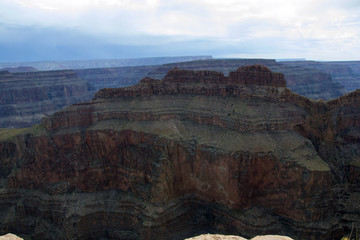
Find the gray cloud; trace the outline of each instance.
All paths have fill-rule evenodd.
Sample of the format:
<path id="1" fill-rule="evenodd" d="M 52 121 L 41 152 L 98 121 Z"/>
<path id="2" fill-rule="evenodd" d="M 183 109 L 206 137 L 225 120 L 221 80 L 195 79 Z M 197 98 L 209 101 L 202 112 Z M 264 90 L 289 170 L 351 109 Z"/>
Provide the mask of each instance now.
<path id="1" fill-rule="evenodd" d="M 267 1 L 223 0 L 204 0 L 200 1 L 180 0 L 106 0 L 99 1 L 87 0 L 69 1 L 65 0 L 1 0 L 0 9 L 7 9 L 0 12 L 0 46 L 1 52 L 0 61 L 12 61 L 58 59 L 119 58 L 176 55 L 211 54 L 217 57 L 258 57 L 275 58 L 302 57 L 327 60 L 354 59 L 360 58 L 356 54 L 360 49 L 360 9 L 358 0 L 296 0 L 292 1 L 278 0 Z"/>

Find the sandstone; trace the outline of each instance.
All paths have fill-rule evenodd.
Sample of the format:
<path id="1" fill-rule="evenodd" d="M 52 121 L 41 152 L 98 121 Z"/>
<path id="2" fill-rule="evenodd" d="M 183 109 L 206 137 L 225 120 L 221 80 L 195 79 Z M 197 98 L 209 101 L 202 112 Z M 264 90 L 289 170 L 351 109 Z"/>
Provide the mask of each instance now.
<path id="1" fill-rule="evenodd" d="M 13 234 L 10 233 L 2 236 L 0 236 L 0 240 L 23 240 L 23 238 L 21 238 Z"/>
<path id="2" fill-rule="evenodd" d="M 0 233 L 12 232 L 40 239 L 182 239 L 209 232 L 242 236 L 248 238 L 275 233 L 298 239 L 338 239 L 352 227 L 349 218 L 357 224 L 359 220 L 356 209 L 349 203 L 358 198 L 359 155 L 358 95 L 357 91 L 331 101 L 314 101 L 296 94 L 286 88 L 283 74 L 272 73 L 267 67 L 255 65 L 241 68 L 228 76 L 217 72 L 173 69 L 161 80 L 146 78 L 132 87 L 100 90 L 91 101 L 70 106 L 44 119 L 42 125 L 20 130 L 0 130 L 0 159 L 2 171 L 0 177 Z"/>
<path id="3" fill-rule="evenodd" d="M 246 87 L 253 86 L 258 86 L 273 87 L 272 90 L 277 87 L 286 87 L 286 82 L 282 73 L 274 73 L 264 66 L 256 65 L 252 67 L 240 67 L 234 72 L 229 72 L 229 77 L 225 77 L 222 73 L 211 71 L 204 71 L 182 70 L 175 68 L 169 71 L 162 81 L 149 78 L 142 79 L 139 84 L 131 87 L 114 89 L 102 89 L 96 93 L 95 98 L 132 97 L 143 96 L 148 97 L 154 95 L 185 94 L 212 95 L 218 95 L 222 96 L 233 95 L 242 95 L 246 93 L 242 88 Z M 271 99 L 272 94 L 268 93 L 264 93 Z M 249 97 L 254 96 L 247 93 Z M 263 88 L 262 90 L 267 90 L 269 89 Z"/>
<path id="4" fill-rule="evenodd" d="M 345 91 L 343 85 L 349 91 L 356 90 L 360 77 L 358 62 L 347 62 L 323 63 L 307 61 L 298 63 L 284 62 L 279 63 L 274 60 L 258 59 L 209 59 L 205 56 L 197 57 L 161 58 L 118 60 L 66 62 L 51 62 L 31 63 L 39 69 L 78 68 L 71 74 L 63 74 L 67 71 L 52 71 L 42 72 L 30 67 L 19 67 L 15 64 L 3 64 L 10 68 L 1 69 L 0 78 L 6 75 L 12 82 L 6 85 L 0 84 L 3 90 L 0 123 L 0 127 L 12 128 L 17 127 L 26 127 L 41 122 L 41 118 L 71 104 L 90 100 L 95 91 L 104 88 L 113 88 L 129 86 L 139 83 L 139 80 L 147 76 L 154 78 L 162 79 L 168 71 L 176 67 L 189 70 L 199 70 L 208 69 L 214 71 L 221 72 L 225 75 L 235 71 L 239 66 L 254 65 L 263 65 L 274 71 L 283 73 L 288 86 L 292 91 L 313 99 L 323 99 L 328 100 L 342 95 Z M 158 64 L 180 61 L 176 63 L 160 65 Z M 7 74 L 4 74 L 7 70 L 15 75 Z M 198 61 L 183 62 L 183 61 L 196 60 Z M 244 82 L 248 80 L 243 76 Z M 34 72 L 28 74 L 25 72 Z"/>
<path id="5" fill-rule="evenodd" d="M 65 106 L 78 102 L 90 100 L 95 90 L 85 81 L 79 78 L 75 72 L 68 70 L 69 71 L 31 72 L 23 72 L 9 73 L 8 71 L 0 72 L 0 128 L 27 127 L 40 122 L 41 118 L 54 112 Z"/>

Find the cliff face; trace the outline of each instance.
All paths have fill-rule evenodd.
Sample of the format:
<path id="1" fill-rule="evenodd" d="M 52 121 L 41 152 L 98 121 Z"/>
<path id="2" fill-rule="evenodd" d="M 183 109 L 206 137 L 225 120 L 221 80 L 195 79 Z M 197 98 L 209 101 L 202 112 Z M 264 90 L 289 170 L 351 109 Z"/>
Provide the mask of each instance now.
<path id="1" fill-rule="evenodd" d="M 357 70 L 355 62 L 344 67 L 339 62 L 330 72 L 326 68 L 322 69 L 313 67 L 306 61 L 307 65 L 278 63 L 274 60 L 258 59 L 210 59 L 186 62 L 182 62 L 160 65 L 155 65 L 169 62 L 194 60 L 208 57 L 181 57 L 179 58 L 157 58 L 124 60 L 64 62 L 63 63 L 47 62 L 39 63 L 39 69 L 57 67 L 71 67 L 82 68 L 72 71 L 64 71 L 32 72 L 37 69 L 29 67 L 7 68 L 11 74 L 5 71 L 0 74 L 2 91 L 3 95 L 2 99 L 0 127 L 27 127 L 33 124 L 39 123 L 42 117 L 71 104 L 90 100 L 95 91 L 104 88 L 114 88 L 128 86 L 139 83 L 139 80 L 147 76 L 160 79 L 164 77 L 168 71 L 176 67 L 189 70 L 199 70 L 206 69 L 221 72 L 226 76 L 240 66 L 259 64 L 269 67 L 273 71 L 284 73 L 288 87 L 295 92 L 313 99 L 331 99 L 341 96 L 345 91 L 342 84 L 348 89 L 356 87 L 356 76 L 360 74 Z M 344 72 L 348 68 L 353 77 L 349 78 Z M 347 79 L 347 83 L 339 80 L 339 76 Z M 142 66 L 112 67 L 117 66 L 135 65 L 137 64 Z M 84 69 L 89 67 L 98 67 L 100 68 Z M 18 66 L 11 64 L 7 66 Z"/>
<path id="2" fill-rule="evenodd" d="M 212 58 L 208 56 L 193 56 L 191 57 L 167 57 L 136 59 L 102 60 L 76 61 L 52 62 L 41 62 L 0 64 L 4 68 L 0 70 L 0 108 L 0 128 L 27 127 L 41 122 L 41 118 L 69 105 L 80 102 L 87 101 L 91 99 L 96 90 L 106 87 L 110 88 L 131 85 L 146 75 L 146 73 L 153 67 L 147 65 L 157 65 L 172 62 Z M 35 67 L 41 70 L 67 69 L 76 68 L 77 70 L 40 71 L 34 68 Z M 129 66 L 134 65 L 139 65 L 142 67 L 115 68 L 110 67 Z M 98 66 L 98 69 L 88 69 L 84 70 L 84 68 L 94 68 Z"/>
<path id="3" fill-rule="evenodd" d="M 88 100 L 92 97 L 94 90 L 87 82 L 79 78 L 75 72 L 71 71 L 28 72 L 22 73 L 9 73 L 7 70 L 0 72 L 0 128 L 9 127 L 27 127 L 39 122 L 43 116 L 50 114 L 63 107 L 75 103 Z"/>
<path id="4" fill-rule="evenodd" d="M 303 66 L 291 65 L 283 63 L 279 63 L 274 60 L 260 59 L 211 59 L 207 60 L 203 60 L 166 64 L 158 66 L 145 66 L 129 67 L 102 69 L 89 69 L 77 70 L 78 75 L 96 87 L 95 89 L 121 87 L 137 84 L 141 78 L 148 76 L 154 78 L 160 79 L 164 77 L 168 71 L 176 67 L 189 70 L 204 70 L 204 69 L 221 72 L 226 75 L 235 70 L 237 67 L 258 64 L 266 66 L 273 71 L 284 73 L 285 78 L 287 82 L 288 87 L 295 92 L 304 96 L 314 99 L 332 99 L 340 96 L 345 93 L 344 87 L 340 84 L 333 80 L 332 76 L 328 73 L 311 67 Z"/>
<path id="5" fill-rule="evenodd" d="M 249 237 L 260 234 L 282 234 L 298 239 L 332 239 L 340 236 L 352 225 L 348 218 L 358 223 L 357 210 L 351 203 L 358 195 L 359 186 L 356 180 L 360 172 L 357 159 L 359 120 L 357 107 L 360 95 L 356 92 L 329 102 L 309 100 L 286 89 L 283 74 L 271 72 L 267 67 L 256 65 L 240 68 L 226 76 L 217 72 L 173 69 L 161 80 L 146 78 L 133 87 L 100 90 L 92 101 L 73 105 L 43 119 L 42 125 L 25 130 L 19 135 L 9 132 L 0 132 L 1 189 L 0 194 L 0 233 L 10 232 L 39 239 L 81 239 L 182 239 L 204 233 L 217 233 L 234 234 Z"/>
<path id="6" fill-rule="evenodd" d="M 332 78 L 335 81 L 342 85 L 347 92 L 355 91 L 360 88 L 360 62 L 354 61 L 330 62 L 303 61 L 297 61 L 291 62 L 281 62 L 285 65 L 290 66 L 303 67 L 315 69 L 319 70 L 325 74 L 329 74 Z"/>
<path id="7" fill-rule="evenodd" d="M 202 59 L 211 59 L 211 56 L 180 56 L 176 57 L 159 57 L 141 58 L 119 59 L 109 59 L 89 60 L 67 61 L 52 61 L 30 62 L 0 63 L 0 70 L 10 68 L 14 69 L 18 68 L 22 66 L 30 66 L 39 70 L 44 71 L 79 69 L 104 68 L 110 68 L 128 66 L 149 66 L 158 65 L 175 62 L 179 62 L 192 61 Z"/>

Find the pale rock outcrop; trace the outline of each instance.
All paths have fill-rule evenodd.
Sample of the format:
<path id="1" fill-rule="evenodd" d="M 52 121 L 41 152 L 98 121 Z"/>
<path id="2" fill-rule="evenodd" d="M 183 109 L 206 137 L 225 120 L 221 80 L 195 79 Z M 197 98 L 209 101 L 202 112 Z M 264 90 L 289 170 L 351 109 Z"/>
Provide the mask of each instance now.
<path id="1" fill-rule="evenodd" d="M 0 240 L 23 240 L 23 238 L 21 238 L 13 234 L 9 233 L 8 234 L 1 236 L 0 235 Z"/>
<path id="2" fill-rule="evenodd" d="M 239 236 L 229 235 L 210 234 L 209 234 L 204 234 L 199 236 L 186 239 L 187 240 L 249 240 Z M 256 236 L 256 237 L 249 239 L 252 240 L 294 240 L 291 238 L 286 236 L 272 235 L 265 235 L 263 236 Z"/>

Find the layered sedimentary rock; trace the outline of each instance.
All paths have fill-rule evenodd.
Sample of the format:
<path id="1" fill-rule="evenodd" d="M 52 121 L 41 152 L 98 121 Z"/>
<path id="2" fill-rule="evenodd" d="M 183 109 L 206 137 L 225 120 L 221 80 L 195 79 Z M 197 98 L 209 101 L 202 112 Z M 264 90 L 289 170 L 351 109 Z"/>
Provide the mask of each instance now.
<path id="1" fill-rule="evenodd" d="M 74 71 L 66 71 L 31 72 L 19 73 L 10 73 L 7 71 L 0 72 L 0 128 L 11 127 L 27 127 L 40 122 L 42 117 L 71 104 L 91 99 L 95 91 L 93 87 L 84 80 L 78 77 Z"/>
<path id="2" fill-rule="evenodd" d="M 166 57 L 135 59 L 101 60 L 75 61 L 66 61 L 19 63 L 0 64 L 0 81 L 1 96 L 0 105 L 0 128 L 6 128 L 27 127 L 41 122 L 41 118 L 54 112 L 64 107 L 78 102 L 87 101 L 91 99 L 96 90 L 106 87 L 118 87 L 131 85 L 146 75 L 149 70 L 146 65 L 156 65 L 180 61 L 186 61 L 211 58 L 211 56 L 190 56 L 188 57 Z M 78 70 L 56 71 L 43 71 L 44 70 L 67 69 L 75 68 Z M 109 67 L 132 66 L 137 65 L 144 67 L 122 68 L 111 68 Z M 100 69 L 93 69 L 81 70 L 85 68 L 95 68 L 96 66 Z M 42 71 L 36 70 L 33 65 Z"/>
<path id="3" fill-rule="evenodd" d="M 308 68 L 317 69 L 326 74 L 330 74 L 333 80 L 341 84 L 347 92 L 354 91 L 360 88 L 360 62 L 356 61 L 329 62 L 304 61 L 291 61 L 287 62 L 281 62 L 285 65 L 289 66 L 304 67 Z"/>
<path id="4" fill-rule="evenodd" d="M 0 240 L 23 240 L 23 238 L 21 238 L 13 234 L 10 233 L 2 236 L 0 236 Z"/>
<path id="5" fill-rule="evenodd" d="M 10 86 L 1 83 L 2 93 L 6 93 L 3 98 L 8 97 L 7 101 L 13 101 L 9 104 L 2 103 L 2 116 L 0 122 L 0 127 L 26 127 L 39 122 L 42 117 L 73 103 L 90 100 L 94 91 L 104 88 L 113 88 L 133 85 L 146 76 L 160 79 L 164 77 L 168 71 L 177 66 L 183 69 L 194 70 L 208 69 L 221 72 L 227 75 L 239 66 L 258 64 L 265 65 L 274 71 L 284 73 L 288 87 L 295 92 L 313 99 L 331 99 L 340 96 L 345 92 L 341 84 L 334 82 L 333 77 L 338 80 L 337 75 L 319 70 L 307 65 L 302 66 L 287 64 L 280 64 L 274 60 L 258 59 L 213 59 L 158 65 L 153 65 L 169 62 L 194 60 L 208 57 L 181 57 L 177 58 L 159 58 L 124 60 L 71 62 L 64 66 L 58 63 L 60 67 L 69 66 L 80 68 L 95 67 L 100 68 L 73 70 L 77 73 L 70 71 L 52 71 L 46 72 L 6 74 L 6 71 L 2 71 L 2 82 L 11 82 Z M 35 69 L 28 67 L 20 67 L 18 68 L 10 68 L 8 72 L 15 72 L 34 71 Z M 10 96 L 21 99 L 28 104 L 14 102 Z M 124 66 L 128 64 L 142 66 L 104 68 L 111 66 Z M 352 87 L 356 86 L 356 81 L 351 80 Z M 51 63 L 44 62 L 40 64 L 48 64 L 51 69 Z M 346 85 L 344 81 L 338 81 Z"/>
<path id="6" fill-rule="evenodd" d="M 146 78 L 133 87 L 99 90 L 92 101 L 73 105 L 43 119 L 42 125 L 16 132 L 1 130 L 0 135 L 1 190 L 0 195 L 0 234 L 12 232 L 24 238 L 45 239 L 182 239 L 205 233 L 233 234 L 250 238 L 257 235 L 274 234 L 286 235 L 296 239 L 327 239 L 340 238 L 354 223 L 359 224 L 358 207 L 351 203 L 358 199 L 360 165 L 358 161 L 360 112 L 358 91 L 328 102 L 311 100 L 287 90 L 284 74 L 271 72 L 267 67 L 257 65 L 238 68 L 226 76 L 220 72 L 172 69 L 162 80 Z"/>
<path id="7" fill-rule="evenodd" d="M 327 72 L 323 72 L 317 69 L 305 66 L 290 65 L 276 62 L 275 60 L 263 59 L 210 59 L 206 60 L 202 60 L 176 63 L 166 64 L 159 66 L 147 66 L 127 67 L 103 69 L 90 69 L 76 70 L 80 76 L 98 89 L 113 87 L 122 87 L 132 85 L 138 83 L 140 79 L 149 76 L 153 78 L 161 79 L 166 75 L 168 71 L 176 67 L 189 70 L 204 70 L 204 69 L 221 72 L 227 75 L 240 66 L 259 64 L 269 67 L 271 70 L 284 73 L 288 87 L 295 92 L 307 97 L 314 99 L 323 99 L 327 100 L 338 97 L 345 93 L 344 87 L 340 84 L 333 80 L 331 75 Z"/>

